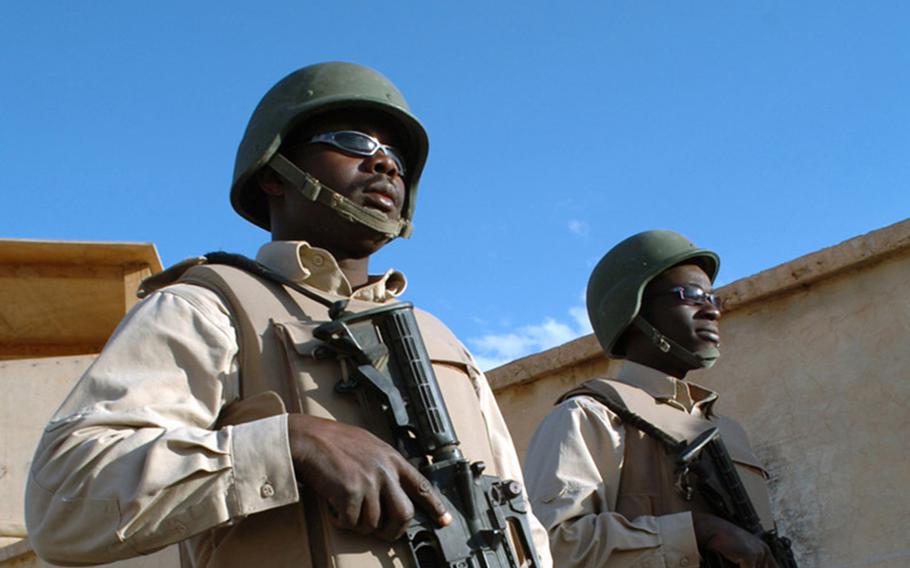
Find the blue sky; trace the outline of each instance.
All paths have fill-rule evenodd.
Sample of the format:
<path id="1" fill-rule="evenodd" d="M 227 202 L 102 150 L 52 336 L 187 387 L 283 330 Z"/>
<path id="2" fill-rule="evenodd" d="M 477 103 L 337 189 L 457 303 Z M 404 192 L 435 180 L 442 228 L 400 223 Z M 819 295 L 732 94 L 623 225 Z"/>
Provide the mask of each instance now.
<path id="1" fill-rule="evenodd" d="M 0 133 L 0 238 L 153 242 L 166 264 L 215 249 L 253 254 L 268 235 L 233 214 L 227 199 L 234 154 L 248 116 L 264 91 L 296 67 L 325 60 L 356 61 L 379 69 L 399 86 L 431 134 L 430 161 L 421 185 L 413 239 L 390 244 L 371 264 L 376 272 L 392 266 L 405 271 L 411 283 L 406 298 L 441 317 L 488 366 L 560 343 L 587 331 L 581 297 L 591 268 L 610 246 L 641 229 L 672 228 L 721 253 L 721 285 L 908 217 L 910 169 L 910 4 L 899 1 L 724 1 L 474 2 L 356 1 L 245 3 L 232 1 L 5 2 L 0 9 L 0 103 L 4 112 Z"/>

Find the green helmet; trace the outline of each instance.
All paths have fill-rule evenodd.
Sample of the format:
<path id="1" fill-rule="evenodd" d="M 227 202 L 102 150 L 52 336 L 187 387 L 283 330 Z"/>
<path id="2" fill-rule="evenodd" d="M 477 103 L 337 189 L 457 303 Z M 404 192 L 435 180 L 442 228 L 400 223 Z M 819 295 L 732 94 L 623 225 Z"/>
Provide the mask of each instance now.
<path id="1" fill-rule="evenodd" d="M 304 67 L 286 76 L 267 92 L 252 114 L 237 152 L 231 194 L 231 204 L 241 216 L 268 231 L 270 224 L 267 200 L 256 184 L 254 176 L 264 166 L 274 164 L 284 138 L 295 128 L 320 114 L 340 109 L 367 109 L 385 114 L 401 126 L 406 137 L 404 150 L 407 163 L 407 195 L 401 226 L 394 229 L 396 236 L 409 234 L 415 207 L 418 184 L 428 153 L 428 137 L 421 123 L 411 113 L 402 95 L 389 80 L 372 69 L 351 63 L 329 62 Z M 304 172 L 297 170 L 313 187 L 307 188 L 311 198 L 332 207 L 350 219 L 362 221 L 363 213 L 356 204 L 344 203 L 344 210 L 336 205 L 344 199 Z M 287 179 L 284 170 L 288 169 L 286 160 L 282 160 L 280 172 Z M 367 210 L 367 222 L 373 212 Z"/>
<path id="2" fill-rule="evenodd" d="M 682 348 L 648 324 L 639 314 L 643 291 L 650 281 L 666 270 L 686 260 L 696 260 L 713 282 L 719 269 L 719 256 L 711 250 L 698 248 L 682 235 L 669 230 L 653 230 L 640 233 L 626 239 L 607 252 L 593 270 L 587 286 L 587 310 L 595 335 L 609 357 L 620 358 L 625 357 L 625 347 L 617 342 L 630 325 L 634 325 L 646 333 L 664 351 L 670 351 L 682 358 L 706 367 L 705 359 Z"/>

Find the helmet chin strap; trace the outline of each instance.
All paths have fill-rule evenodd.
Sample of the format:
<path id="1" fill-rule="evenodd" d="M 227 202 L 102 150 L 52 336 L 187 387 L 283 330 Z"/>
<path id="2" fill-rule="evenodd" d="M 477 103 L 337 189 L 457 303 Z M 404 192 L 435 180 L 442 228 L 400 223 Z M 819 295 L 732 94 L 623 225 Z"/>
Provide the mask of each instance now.
<path id="1" fill-rule="evenodd" d="M 311 201 L 320 203 L 330 208 L 347 221 L 359 223 L 382 234 L 391 239 L 398 237 L 409 238 L 413 228 L 411 223 L 405 219 L 394 221 L 388 220 L 383 213 L 360 205 L 328 187 L 308 173 L 303 171 L 280 153 L 276 153 L 267 165 L 305 197 Z"/>
<path id="2" fill-rule="evenodd" d="M 715 345 L 702 350 L 698 353 L 688 350 L 662 333 L 656 328 L 644 319 L 641 315 L 637 315 L 631 324 L 644 333 L 658 349 L 665 353 L 669 353 L 694 368 L 710 368 L 715 364 L 721 352 Z"/>

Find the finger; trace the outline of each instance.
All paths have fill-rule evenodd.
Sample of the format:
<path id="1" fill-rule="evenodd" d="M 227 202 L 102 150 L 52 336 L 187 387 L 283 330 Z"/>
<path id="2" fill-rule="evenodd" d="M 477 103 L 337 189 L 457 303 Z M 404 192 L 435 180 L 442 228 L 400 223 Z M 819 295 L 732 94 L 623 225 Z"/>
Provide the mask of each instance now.
<path id="1" fill-rule="evenodd" d="M 413 501 L 415 505 L 419 507 L 431 516 L 441 526 L 446 526 L 451 522 L 452 518 L 446 506 L 428 480 L 408 463 L 403 462 L 403 467 L 399 473 L 402 488 Z"/>
<path id="2" fill-rule="evenodd" d="M 380 494 L 378 489 L 368 493 L 363 499 L 360 513 L 360 517 L 354 531 L 364 535 L 374 533 L 380 526 L 380 521 L 382 514 L 382 509 L 380 501 Z"/>
<path id="3" fill-rule="evenodd" d="M 331 506 L 334 511 L 333 520 L 336 525 L 341 528 L 350 530 L 355 528 L 359 520 L 362 506 L 362 499 L 359 495 L 349 494 L 343 501 L 332 503 Z"/>
<path id="4" fill-rule="evenodd" d="M 401 537 L 406 531 L 414 517 L 415 513 L 414 507 L 411 501 L 397 483 L 389 486 L 383 497 L 383 525 L 377 536 L 389 541 L 393 541 Z"/>

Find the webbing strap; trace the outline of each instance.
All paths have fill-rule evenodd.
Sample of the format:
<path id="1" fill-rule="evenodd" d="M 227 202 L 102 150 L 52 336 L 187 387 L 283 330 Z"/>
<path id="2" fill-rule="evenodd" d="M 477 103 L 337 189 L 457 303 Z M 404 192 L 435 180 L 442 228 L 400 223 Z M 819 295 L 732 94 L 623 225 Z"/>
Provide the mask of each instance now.
<path id="1" fill-rule="evenodd" d="M 287 278 L 264 265 L 254 260 L 239 254 L 229 253 L 221 251 L 207 253 L 203 258 L 210 264 L 221 264 L 231 266 L 265 279 L 270 280 L 292 289 L 313 300 L 331 309 L 335 306 L 335 302 L 324 298 L 319 294 Z"/>
<path id="2" fill-rule="evenodd" d="M 276 153 L 267 165 L 302 194 L 306 198 L 311 201 L 318 202 L 334 210 L 345 219 L 352 222 L 358 222 L 390 238 L 401 237 L 408 238 L 412 231 L 411 223 L 405 219 L 394 221 L 387 219 L 384 214 L 379 211 L 361 206 L 330 188 L 308 173 L 303 171 L 280 153 Z"/>
<path id="3" fill-rule="evenodd" d="M 677 452 L 686 445 L 683 441 L 677 439 L 630 409 L 626 405 L 621 396 L 613 387 L 600 381 L 596 383 L 589 381 L 563 395 L 557 402 L 578 396 L 588 396 L 596 400 L 620 418 L 622 422 L 639 430 L 657 441 L 671 452 Z"/>
<path id="4" fill-rule="evenodd" d="M 656 346 L 663 352 L 668 352 L 685 362 L 697 368 L 707 368 L 714 364 L 716 357 L 704 357 L 692 352 L 662 333 L 640 315 L 637 315 L 631 323 L 646 335 L 652 342 Z"/>
<path id="5" fill-rule="evenodd" d="M 265 279 L 273 281 L 292 289 L 317 302 L 331 309 L 335 306 L 335 302 L 324 298 L 319 294 L 287 278 L 264 265 L 254 260 L 239 254 L 229 253 L 222 251 L 214 251 L 199 257 L 194 257 L 180 262 L 159 273 L 146 278 L 141 282 L 137 292 L 137 297 L 142 299 L 159 289 L 176 282 L 190 267 L 206 264 L 221 264 L 231 266 Z"/>

